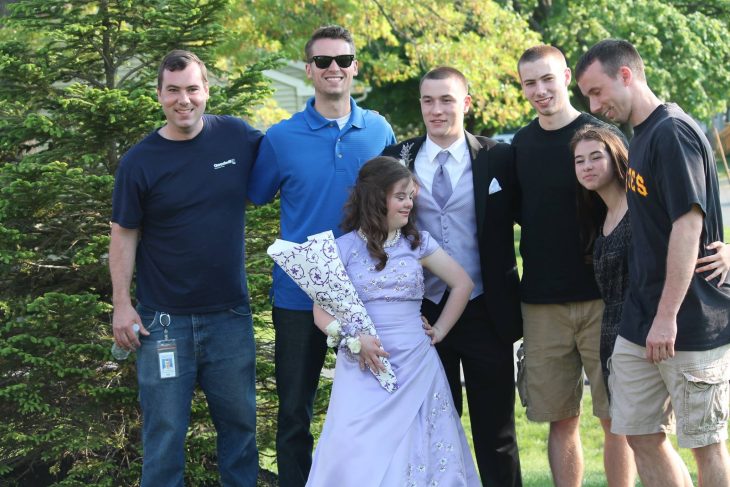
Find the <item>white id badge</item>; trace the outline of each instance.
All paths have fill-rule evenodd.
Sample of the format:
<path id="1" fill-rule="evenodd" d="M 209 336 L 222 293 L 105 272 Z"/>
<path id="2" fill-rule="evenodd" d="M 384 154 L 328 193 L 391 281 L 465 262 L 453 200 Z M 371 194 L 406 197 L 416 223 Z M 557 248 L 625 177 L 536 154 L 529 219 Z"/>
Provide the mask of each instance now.
<path id="1" fill-rule="evenodd" d="M 171 339 L 167 340 L 161 340 L 157 341 L 157 349 L 160 374 L 161 379 L 173 378 L 177 377 L 177 351 L 175 339 Z"/>

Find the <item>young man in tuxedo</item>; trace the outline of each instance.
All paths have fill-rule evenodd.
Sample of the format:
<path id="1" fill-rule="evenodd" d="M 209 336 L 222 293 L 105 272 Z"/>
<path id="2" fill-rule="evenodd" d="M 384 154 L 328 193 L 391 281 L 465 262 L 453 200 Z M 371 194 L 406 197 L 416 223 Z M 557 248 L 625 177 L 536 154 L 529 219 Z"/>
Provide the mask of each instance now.
<path id="1" fill-rule="evenodd" d="M 437 347 L 449 381 L 455 405 L 460 414 L 462 409 L 461 367 L 463 369 L 477 463 L 484 486 L 521 486 L 520 464 L 514 425 L 514 379 L 513 344 L 522 334 L 517 270 L 514 249 L 512 202 L 514 186 L 510 147 L 487 138 L 475 136 L 465 131 L 463 122 L 471 104 L 467 80 L 462 73 L 452 67 L 439 67 L 430 71 L 422 78 L 420 86 L 420 103 L 427 134 L 386 148 L 382 154 L 401 159 L 416 174 L 420 187 L 417 199 L 419 229 L 428 231 L 451 256 L 466 270 L 475 284 L 470 300 L 462 316 L 449 334 Z M 426 271 L 422 312 L 431 323 L 436 320 L 446 300 L 447 285 Z"/>

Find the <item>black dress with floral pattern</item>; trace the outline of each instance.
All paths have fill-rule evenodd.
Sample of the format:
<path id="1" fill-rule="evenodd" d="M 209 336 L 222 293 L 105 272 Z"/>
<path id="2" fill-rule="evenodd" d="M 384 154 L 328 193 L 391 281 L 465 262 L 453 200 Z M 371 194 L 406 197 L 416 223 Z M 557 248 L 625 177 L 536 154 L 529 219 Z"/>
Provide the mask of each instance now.
<path id="1" fill-rule="evenodd" d="M 593 257 L 595 276 L 602 298 L 605 303 L 601 330 L 600 347 L 600 355 L 604 380 L 608 392 L 608 377 L 609 373 L 607 363 L 612 353 L 619 329 L 625 295 L 628 288 L 628 254 L 631 238 L 631 234 L 629 213 L 627 211 L 616 227 L 609 235 L 604 236 L 602 232 L 595 241 Z"/>

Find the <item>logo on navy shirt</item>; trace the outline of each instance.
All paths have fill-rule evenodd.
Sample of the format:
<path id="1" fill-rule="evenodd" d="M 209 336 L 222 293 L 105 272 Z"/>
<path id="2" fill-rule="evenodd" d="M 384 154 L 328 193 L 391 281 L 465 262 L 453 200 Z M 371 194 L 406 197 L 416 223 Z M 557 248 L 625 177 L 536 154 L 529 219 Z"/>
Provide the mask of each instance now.
<path id="1" fill-rule="evenodd" d="M 230 159 L 225 161 L 218 163 L 213 164 L 213 168 L 217 170 L 229 165 L 233 165 L 237 164 L 235 159 Z"/>

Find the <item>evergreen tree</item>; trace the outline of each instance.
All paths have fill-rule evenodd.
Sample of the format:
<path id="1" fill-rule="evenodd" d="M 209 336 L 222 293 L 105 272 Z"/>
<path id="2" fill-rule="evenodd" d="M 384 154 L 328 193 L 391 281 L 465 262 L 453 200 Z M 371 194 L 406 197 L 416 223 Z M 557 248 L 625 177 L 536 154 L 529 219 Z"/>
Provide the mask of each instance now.
<path id="1" fill-rule="evenodd" d="M 8 16 L 0 19 L 0 416 L 0 483 L 32 482 L 36 485 L 136 485 L 141 471 L 140 423 L 133 361 L 120 364 L 111 361 L 111 296 L 107 252 L 113 176 L 121 154 L 165 120 L 155 96 L 157 66 L 164 55 L 173 48 L 188 48 L 205 60 L 214 77 L 208 111 L 244 116 L 253 102 L 270 93 L 260 71 L 272 65 L 266 61 L 231 74 L 216 68 L 226 61 L 216 58 L 214 49 L 227 39 L 221 23 L 230 9 L 230 0 L 23 0 L 7 5 Z M 188 449 L 187 477 L 193 485 L 216 484 L 214 433 L 203 398 L 195 396 Z M 254 285 L 253 293 L 264 294 Z"/>

